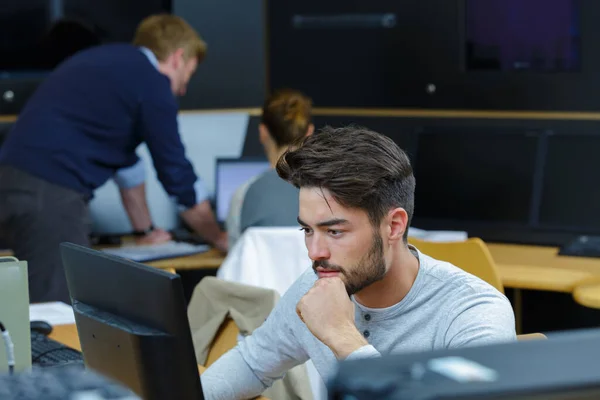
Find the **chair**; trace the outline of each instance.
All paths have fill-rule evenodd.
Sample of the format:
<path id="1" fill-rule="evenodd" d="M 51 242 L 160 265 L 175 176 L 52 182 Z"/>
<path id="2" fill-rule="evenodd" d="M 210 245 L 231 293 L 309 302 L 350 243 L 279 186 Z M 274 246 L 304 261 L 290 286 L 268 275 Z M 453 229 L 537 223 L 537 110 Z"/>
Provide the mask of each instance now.
<path id="1" fill-rule="evenodd" d="M 205 364 L 206 367 L 210 367 L 213 363 L 229 350 L 236 346 L 240 330 L 231 318 L 227 318 L 222 324 L 217 333 L 210 346 Z"/>
<path id="2" fill-rule="evenodd" d="M 541 333 L 532 333 L 528 334 L 525 334 L 517 335 L 517 340 L 521 341 L 530 340 L 536 340 L 547 339 L 547 336 Z"/>
<path id="3" fill-rule="evenodd" d="M 282 296 L 287 290 L 311 265 L 306 247 L 304 234 L 297 227 L 253 227 L 246 230 L 230 251 L 217 272 L 217 277 L 224 280 L 274 290 Z"/>
<path id="4" fill-rule="evenodd" d="M 504 294 L 504 288 L 499 272 L 491 255 L 485 243 L 480 238 L 470 238 L 464 241 L 452 242 L 438 242 L 426 241 L 409 237 L 408 241 L 423 253 L 439 260 L 449 262 L 469 273 L 485 281 Z"/>
<path id="5" fill-rule="evenodd" d="M 220 358 L 226 352 L 235 347 L 242 335 L 248 335 L 262 324 L 274 307 L 279 299 L 278 293 L 273 290 L 226 281 L 213 277 L 205 277 L 195 288 L 188 310 L 188 316 L 198 363 L 208 367 Z M 308 399 L 313 400 L 313 387 L 305 365 L 298 365 L 288 371 L 284 378 L 265 391 L 264 395 L 273 399 Z"/>

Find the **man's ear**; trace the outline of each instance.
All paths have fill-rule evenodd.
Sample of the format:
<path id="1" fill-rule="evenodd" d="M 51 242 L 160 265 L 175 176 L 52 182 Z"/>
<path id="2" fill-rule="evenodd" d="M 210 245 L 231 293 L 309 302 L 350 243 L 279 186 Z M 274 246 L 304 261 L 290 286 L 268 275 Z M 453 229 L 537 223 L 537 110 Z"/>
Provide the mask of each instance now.
<path id="1" fill-rule="evenodd" d="M 408 228 L 408 215 L 405 209 L 400 207 L 392 210 L 388 213 L 388 223 L 389 241 L 399 241 L 403 240 L 404 234 Z"/>
<path id="2" fill-rule="evenodd" d="M 305 135 L 306 137 L 311 136 L 314 132 L 315 127 L 313 123 L 309 124 L 306 135 Z"/>
<path id="3" fill-rule="evenodd" d="M 265 146 L 269 139 L 270 134 L 269 133 L 267 127 L 262 123 L 260 123 L 259 126 L 259 139 L 262 145 Z"/>
<path id="4" fill-rule="evenodd" d="M 184 49 L 181 48 L 177 48 L 169 57 L 171 62 L 172 67 L 177 70 L 178 69 L 185 65 L 184 54 L 185 53 Z"/>

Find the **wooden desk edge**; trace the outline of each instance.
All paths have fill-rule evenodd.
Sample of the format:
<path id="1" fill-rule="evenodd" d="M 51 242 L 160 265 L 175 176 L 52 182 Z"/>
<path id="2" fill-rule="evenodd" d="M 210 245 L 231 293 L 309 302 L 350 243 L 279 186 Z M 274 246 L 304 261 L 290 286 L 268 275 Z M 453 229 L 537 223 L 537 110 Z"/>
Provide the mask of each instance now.
<path id="1" fill-rule="evenodd" d="M 584 120 L 595 121 L 600 120 L 600 113 L 592 111 L 566 111 L 528 110 L 460 109 L 421 108 L 399 107 L 376 108 L 354 107 L 348 108 L 342 107 L 317 107 L 313 109 L 313 115 L 324 116 L 402 117 L 409 118 L 438 118 L 483 119 L 554 120 Z M 178 113 L 182 115 L 191 114 L 212 114 L 235 113 L 246 113 L 252 116 L 260 116 L 262 111 L 260 107 L 255 107 L 227 108 L 180 109 Z M 0 118 L 0 123 L 13 123 L 18 119 L 18 114 L 2 114 Z"/>

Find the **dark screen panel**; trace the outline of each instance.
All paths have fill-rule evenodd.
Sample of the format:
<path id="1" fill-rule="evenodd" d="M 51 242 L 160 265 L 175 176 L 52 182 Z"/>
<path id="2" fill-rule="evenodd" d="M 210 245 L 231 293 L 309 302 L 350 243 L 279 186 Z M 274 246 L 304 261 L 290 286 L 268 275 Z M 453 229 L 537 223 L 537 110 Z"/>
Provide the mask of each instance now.
<path id="1" fill-rule="evenodd" d="M 286 87 L 298 88 L 313 97 L 317 106 L 364 106 L 373 107 L 418 105 L 427 106 L 429 98 L 426 89 L 428 71 L 435 70 L 440 50 L 436 51 L 430 48 L 431 25 L 435 24 L 441 31 L 448 23 L 450 10 L 457 8 L 452 1 L 438 1 L 434 4 L 420 0 L 382 0 L 367 2 L 360 0 L 305 0 L 296 2 L 280 1 L 269 1 L 269 68 L 271 89 Z M 457 26 L 450 16 L 450 23 L 456 31 Z"/>
<path id="2" fill-rule="evenodd" d="M 555 72 L 578 71 L 581 65 L 580 0 L 466 0 L 466 65 L 468 70 L 500 70 L 504 71 L 521 70 Z"/>
<path id="3" fill-rule="evenodd" d="M 600 158 L 597 153 L 600 148 L 600 136 L 584 135 L 556 135 L 549 138 L 547 156 L 543 182 L 542 199 L 540 210 L 540 224 L 552 227 L 563 228 L 588 229 L 600 231 Z"/>
<path id="4" fill-rule="evenodd" d="M 471 221 L 514 224 L 529 224 L 538 136 L 534 133 L 501 133 L 487 130 L 452 130 L 436 129 L 435 131 L 425 130 L 419 137 L 415 173 L 416 177 L 415 222 L 420 219 L 459 220 L 463 222 Z"/>
<path id="5" fill-rule="evenodd" d="M 404 118 L 384 118 L 362 117 L 338 116 L 328 116 L 320 115 L 314 117 L 313 121 L 317 130 L 325 126 L 342 127 L 352 125 L 365 127 L 369 129 L 385 135 L 392 139 L 401 149 L 405 151 L 412 161 L 415 156 L 416 152 L 418 125 L 409 123 Z"/>

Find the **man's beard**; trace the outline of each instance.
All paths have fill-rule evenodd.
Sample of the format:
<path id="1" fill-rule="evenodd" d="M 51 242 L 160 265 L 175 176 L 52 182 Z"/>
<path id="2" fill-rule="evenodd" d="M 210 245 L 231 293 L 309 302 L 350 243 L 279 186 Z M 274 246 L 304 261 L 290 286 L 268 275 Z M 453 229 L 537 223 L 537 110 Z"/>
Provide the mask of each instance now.
<path id="1" fill-rule="evenodd" d="M 367 254 L 363 256 L 359 262 L 351 268 L 347 268 L 337 265 L 331 264 L 325 260 L 313 261 L 313 269 L 317 274 L 317 267 L 326 268 L 329 271 L 338 271 L 343 277 L 348 295 L 353 295 L 371 284 L 380 280 L 385 276 L 386 271 L 385 262 L 383 256 L 383 242 L 381 237 L 378 233 L 374 233 L 372 241 L 372 245 Z"/>

